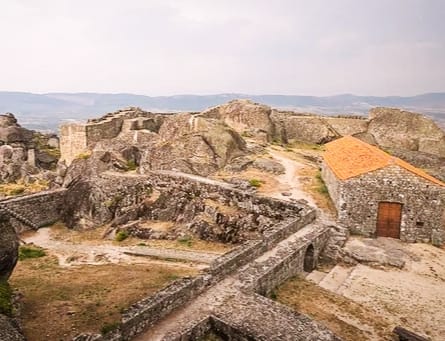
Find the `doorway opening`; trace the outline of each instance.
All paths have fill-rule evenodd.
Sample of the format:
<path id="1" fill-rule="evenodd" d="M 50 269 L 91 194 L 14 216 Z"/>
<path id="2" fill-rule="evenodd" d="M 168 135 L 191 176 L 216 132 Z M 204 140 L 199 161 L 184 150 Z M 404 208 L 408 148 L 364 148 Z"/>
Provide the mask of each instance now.
<path id="1" fill-rule="evenodd" d="M 307 272 L 312 272 L 315 268 L 314 248 L 312 244 L 310 244 L 307 248 L 305 253 L 304 262 L 304 271 Z"/>

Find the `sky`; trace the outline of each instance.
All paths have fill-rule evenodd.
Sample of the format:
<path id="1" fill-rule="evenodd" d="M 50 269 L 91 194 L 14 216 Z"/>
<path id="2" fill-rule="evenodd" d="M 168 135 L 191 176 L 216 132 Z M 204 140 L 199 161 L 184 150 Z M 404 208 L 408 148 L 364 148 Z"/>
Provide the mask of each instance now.
<path id="1" fill-rule="evenodd" d="M 0 0 L 0 90 L 4 91 L 132 93 L 155 96 L 160 95 L 233 93 L 258 94 L 329 95 L 348 93 L 363 95 L 412 95 L 429 92 L 445 92 L 445 0 L 186 0 Z"/>

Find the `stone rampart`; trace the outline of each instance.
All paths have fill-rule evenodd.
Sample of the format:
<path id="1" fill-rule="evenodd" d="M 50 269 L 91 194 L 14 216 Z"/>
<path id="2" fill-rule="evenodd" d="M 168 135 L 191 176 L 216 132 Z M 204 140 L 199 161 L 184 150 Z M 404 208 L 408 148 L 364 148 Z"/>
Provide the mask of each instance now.
<path id="1" fill-rule="evenodd" d="M 241 267 L 247 264 L 269 249 L 274 247 L 279 242 L 296 231 L 315 218 L 314 210 L 308 207 L 303 207 L 299 209 L 295 217 L 288 218 L 286 224 L 277 224 L 276 228 L 272 228 L 265 237 L 260 240 L 247 241 L 238 247 L 219 257 L 201 274 L 194 278 L 183 278 L 174 282 L 154 295 L 140 301 L 135 304 L 124 313 L 119 329 L 104 336 L 97 336 L 88 339 L 86 335 L 81 335 L 75 339 L 76 341 L 87 340 L 129 340 L 151 326 L 178 307 L 182 306 L 200 294 L 206 289 Z M 169 174 L 174 178 L 187 182 L 188 176 L 179 174 Z M 216 186 L 216 184 L 206 182 L 204 186 Z M 163 180 L 167 179 L 164 173 Z M 270 199 L 275 203 L 276 199 Z M 199 180 L 195 178 L 192 182 Z M 282 274 L 281 278 L 286 277 Z"/>
<path id="2" fill-rule="evenodd" d="M 52 224 L 53 223 L 60 219 L 66 189 L 58 189 L 51 191 L 46 191 L 35 194 L 27 195 L 6 199 L 0 200 L 0 210 L 3 209 L 13 218 L 11 220 L 15 228 L 18 233 L 31 229 L 33 229 Z"/>
<path id="3" fill-rule="evenodd" d="M 98 119 L 94 119 L 90 120 L 86 123 L 69 123 L 61 125 L 60 130 L 60 140 L 61 160 L 66 162 L 68 166 L 76 157 L 92 148 L 98 142 L 105 139 L 111 139 L 117 137 L 124 128 L 128 130 L 136 130 L 140 129 L 157 130 L 160 123 L 155 118 L 159 118 L 161 114 L 146 112 L 138 108 L 127 108 L 114 113 L 109 113 Z M 137 122 L 124 126 L 125 121 L 133 120 L 137 118 L 141 119 Z"/>

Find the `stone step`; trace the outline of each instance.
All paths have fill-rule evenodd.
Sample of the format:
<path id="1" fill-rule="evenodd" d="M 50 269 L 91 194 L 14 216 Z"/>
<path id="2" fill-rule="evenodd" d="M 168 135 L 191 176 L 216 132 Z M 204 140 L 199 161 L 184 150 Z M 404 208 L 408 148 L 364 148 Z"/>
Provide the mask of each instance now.
<path id="1" fill-rule="evenodd" d="M 319 284 L 329 273 L 316 270 L 311 271 L 313 272 L 307 273 L 306 274 L 305 279 L 310 281 L 316 284 Z"/>
<path id="2" fill-rule="evenodd" d="M 323 288 L 339 294 L 345 289 L 344 285 L 347 280 L 350 276 L 354 269 L 354 267 L 348 267 L 337 265 L 319 282 L 319 286 Z"/>

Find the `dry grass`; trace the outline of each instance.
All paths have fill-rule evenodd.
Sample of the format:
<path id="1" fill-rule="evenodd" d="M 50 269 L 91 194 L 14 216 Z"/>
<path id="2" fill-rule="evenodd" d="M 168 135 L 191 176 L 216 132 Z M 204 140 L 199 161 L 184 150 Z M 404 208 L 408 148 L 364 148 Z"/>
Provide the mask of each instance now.
<path id="1" fill-rule="evenodd" d="M 56 258 L 50 257 L 43 257 L 19 262 L 10 281 L 12 287 L 19 290 L 23 295 L 22 302 L 23 306 L 21 319 L 25 334 L 29 341 L 54 340 L 69 340 L 79 332 L 88 331 L 99 332 L 104 325 L 119 321 L 121 311 L 140 299 L 155 292 L 173 280 L 186 275 L 194 275 L 193 270 L 181 268 L 167 267 L 153 264 L 147 265 L 111 265 L 87 266 L 64 268 L 58 266 Z"/>
<path id="2" fill-rule="evenodd" d="M 167 231 L 171 230 L 174 226 L 174 222 L 172 221 L 146 221 L 142 223 L 141 222 L 140 227 L 145 228 L 149 228 L 155 231 Z"/>
<path id="3" fill-rule="evenodd" d="M 183 243 L 177 240 L 145 240 L 141 242 L 150 247 L 165 248 L 169 249 L 186 250 L 191 250 L 211 252 L 221 254 L 228 252 L 233 246 L 233 245 L 215 242 L 206 241 L 197 239 L 191 239 L 191 243 Z M 138 240 L 139 245 L 142 240 Z"/>
<path id="4" fill-rule="evenodd" d="M 318 321 L 324 324 L 335 333 L 346 341 L 369 340 L 392 340 L 391 333 L 393 327 L 390 322 L 371 310 L 355 302 L 326 290 L 308 281 L 298 278 L 294 278 L 282 285 L 276 293 L 276 297 L 278 301 L 294 309 L 299 312 L 306 314 Z"/>
<path id="5" fill-rule="evenodd" d="M 309 193 L 314 200 L 318 207 L 329 212 L 331 214 L 335 215 L 336 211 L 335 207 L 324 184 L 319 176 L 319 172 L 318 168 L 309 166 L 304 166 L 298 173 L 299 176 L 303 185 L 302 187 L 305 192 Z"/>
<path id="6" fill-rule="evenodd" d="M 295 150 L 293 149 L 300 150 L 308 150 L 313 151 L 320 152 L 324 151 L 324 145 L 311 143 L 308 143 L 300 141 L 296 141 L 294 140 L 287 144 L 286 147 L 288 149 Z"/>
<path id="7" fill-rule="evenodd" d="M 262 171 L 252 168 L 248 168 L 248 169 L 237 174 L 237 177 L 248 181 L 252 179 L 256 179 L 261 181 L 261 186 L 257 188 L 258 193 L 263 193 L 265 194 L 275 192 L 278 187 L 279 187 L 279 183 L 276 179 L 276 175 Z"/>
<path id="8" fill-rule="evenodd" d="M 130 237 L 120 242 L 104 240 L 102 236 L 109 226 L 101 226 L 93 229 L 82 231 L 76 231 L 68 228 L 62 223 L 55 223 L 51 228 L 51 238 L 57 240 L 61 240 L 74 243 L 85 243 L 97 245 L 102 245 L 108 243 L 121 246 L 132 246 L 137 245 L 160 248 L 164 248 L 182 250 L 191 250 L 212 252 L 221 254 L 230 250 L 233 246 L 233 245 L 196 239 L 191 239 L 191 243 L 182 243 L 177 240 L 148 240 Z M 153 223 L 156 228 L 170 228 L 171 222 L 146 221 L 145 224 L 148 228 Z"/>
<path id="9" fill-rule="evenodd" d="M 76 243 L 82 243 L 87 242 L 95 244 L 98 243 L 104 244 L 103 235 L 107 229 L 107 226 L 100 226 L 96 228 L 92 229 L 84 230 L 75 230 L 67 228 L 64 223 L 58 222 L 51 226 L 51 239 L 58 240 L 62 240 L 67 242 Z"/>
<path id="10" fill-rule="evenodd" d="M 12 183 L 0 184 L 0 196 L 13 196 L 26 194 L 30 194 L 42 191 L 48 189 L 48 182 L 46 181 L 40 180 L 33 183 L 26 183 L 22 182 Z"/>

